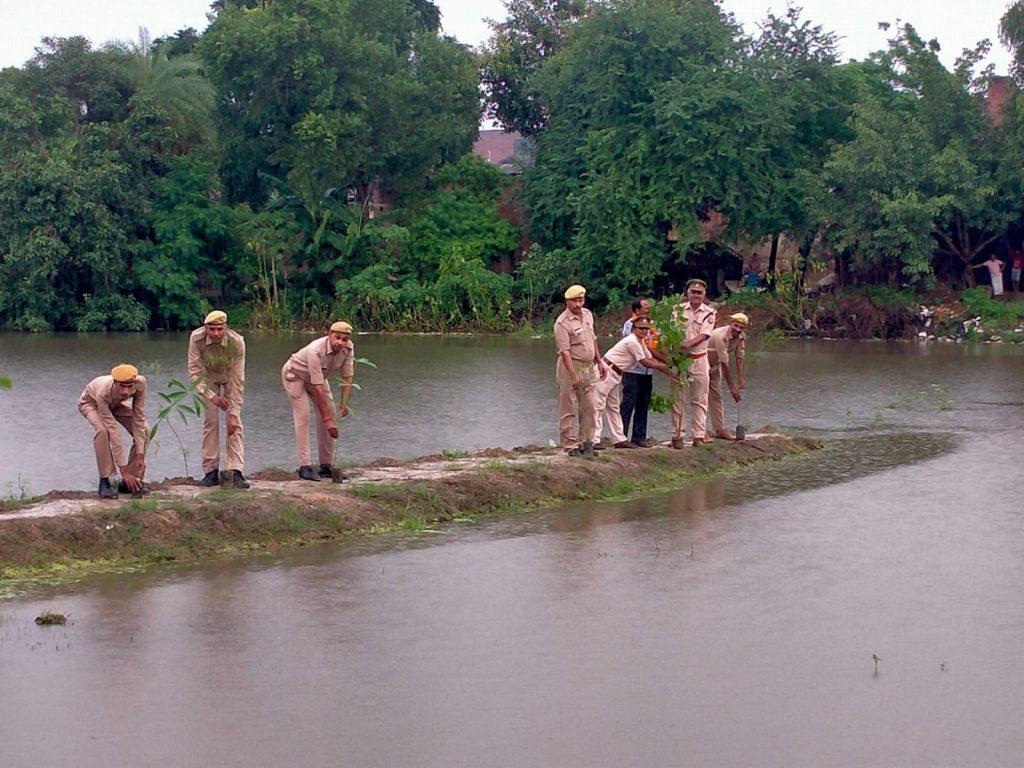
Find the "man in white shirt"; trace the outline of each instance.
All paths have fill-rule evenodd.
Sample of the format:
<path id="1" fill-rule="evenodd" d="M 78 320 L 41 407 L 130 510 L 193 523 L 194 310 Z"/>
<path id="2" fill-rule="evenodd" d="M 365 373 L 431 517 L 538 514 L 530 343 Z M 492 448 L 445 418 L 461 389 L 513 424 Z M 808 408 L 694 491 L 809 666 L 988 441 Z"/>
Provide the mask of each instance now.
<path id="1" fill-rule="evenodd" d="M 636 449 L 638 446 L 628 441 L 624 432 L 620 409 L 622 388 L 621 383 L 624 372 L 638 364 L 662 372 L 677 382 L 679 377 L 665 364 L 653 358 L 642 341 L 651 331 L 651 322 L 649 318 L 641 316 L 636 318 L 633 322 L 632 334 L 622 339 L 604 354 L 603 361 L 608 369 L 608 376 L 597 385 L 597 403 L 596 408 L 599 419 L 598 428 L 599 434 L 603 423 L 607 423 L 612 444 L 616 448 Z"/>

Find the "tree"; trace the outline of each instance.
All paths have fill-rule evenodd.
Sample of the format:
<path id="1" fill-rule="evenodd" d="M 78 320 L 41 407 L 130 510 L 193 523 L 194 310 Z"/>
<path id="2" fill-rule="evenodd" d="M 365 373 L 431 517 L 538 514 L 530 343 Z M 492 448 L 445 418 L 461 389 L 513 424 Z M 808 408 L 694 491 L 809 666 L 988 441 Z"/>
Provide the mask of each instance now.
<path id="1" fill-rule="evenodd" d="M 599 7 L 578 24 L 567 46 L 542 66 L 536 81 L 551 116 L 537 139 L 536 166 L 526 173 L 525 193 L 534 234 L 546 251 L 567 248 L 566 258 L 575 259 L 595 298 L 623 299 L 629 294 L 650 288 L 670 258 L 684 256 L 689 245 L 700 240 L 700 219 L 711 206 L 730 214 L 745 204 L 745 189 L 739 182 L 760 165 L 764 152 L 781 130 L 757 80 L 740 65 L 745 45 L 737 25 L 711 0 L 628 0 L 609 8 Z M 674 255 L 667 235 L 671 230 L 678 238 Z"/>
<path id="2" fill-rule="evenodd" d="M 987 41 L 964 53 L 951 72 L 938 61 L 938 42 L 922 40 L 911 25 L 902 26 L 887 48 L 861 67 L 858 100 L 850 123 L 856 137 L 846 144 L 836 147 L 826 165 L 819 196 L 819 215 L 828 222 L 826 230 L 835 247 L 852 255 L 854 270 L 867 279 L 919 281 L 937 277 L 974 284 L 970 265 L 1021 216 L 1019 197 L 1006 193 L 1022 186 L 1020 164 L 1006 151 L 999 133 L 984 109 L 981 97 L 988 71 L 976 74 L 975 67 L 987 51 Z"/>
<path id="3" fill-rule="evenodd" d="M 134 86 L 133 100 L 147 100 L 166 114 L 179 139 L 178 152 L 183 152 L 198 144 L 211 144 L 215 138 L 213 115 L 216 95 L 211 84 L 203 75 L 199 61 L 188 53 L 169 57 L 170 45 L 157 46 L 151 40 L 147 29 L 140 28 L 137 41 L 112 44 L 109 49 L 127 54 L 122 60 L 129 80 Z M 130 100 L 129 109 L 134 103 Z"/>
<path id="4" fill-rule="evenodd" d="M 221 172 L 230 200 L 263 205 L 270 191 L 264 173 L 295 186 L 300 182 L 289 174 L 317 178 L 319 188 L 351 189 L 361 205 L 378 179 L 387 189 L 421 181 L 433 169 L 464 154 L 475 138 L 479 109 L 475 68 L 466 48 L 425 28 L 423 14 L 403 0 L 275 0 L 249 8 L 223 4 L 199 46 L 219 95 L 220 127 L 224 152 Z"/>
<path id="5" fill-rule="evenodd" d="M 561 49 L 574 25 L 586 15 L 591 4 L 590 0 L 504 0 L 506 19 L 502 21 L 487 20 L 492 32 L 481 53 L 480 62 L 482 86 L 487 96 L 486 116 L 500 122 L 506 131 L 516 131 L 527 137 L 537 136 L 546 123 L 547 111 L 534 79 L 542 64 Z"/>

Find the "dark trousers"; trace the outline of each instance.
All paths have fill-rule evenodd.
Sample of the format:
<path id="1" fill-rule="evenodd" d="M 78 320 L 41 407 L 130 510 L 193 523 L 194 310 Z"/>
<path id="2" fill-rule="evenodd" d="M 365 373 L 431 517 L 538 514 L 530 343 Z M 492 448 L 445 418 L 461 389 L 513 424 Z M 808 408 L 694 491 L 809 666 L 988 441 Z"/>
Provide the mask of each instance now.
<path id="1" fill-rule="evenodd" d="M 648 415 L 653 389 L 653 375 L 632 373 L 625 373 L 622 378 L 622 398 L 620 409 L 624 432 L 628 437 L 630 430 L 630 422 L 632 418 L 632 442 L 638 444 L 647 439 L 647 429 Z"/>

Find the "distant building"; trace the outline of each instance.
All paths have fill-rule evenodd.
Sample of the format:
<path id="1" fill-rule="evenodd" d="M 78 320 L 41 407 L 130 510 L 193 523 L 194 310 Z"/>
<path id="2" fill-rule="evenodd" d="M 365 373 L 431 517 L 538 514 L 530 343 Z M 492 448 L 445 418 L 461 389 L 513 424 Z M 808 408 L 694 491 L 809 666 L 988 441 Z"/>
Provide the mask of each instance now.
<path id="1" fill-rule="evenodd" d="M 509 132 L 499 129 L 485 129 L 479 131 L 478 138 L 473 147 L 473 153 L 490 163 L 498 167 L 506 174 L 517 174 L 521 172 L 522 168 L 532 164 L 532 141 L 515 132 Z"/>
<path id="2" fill-rule="evenodd" d="M 1012 78 L 1005 76 L 993 76 L 990 81 L 988 91 L 986 95 L 986 110 L 997 126 L 1002 123 L 1004 106 L 1011 97 L 1012 93 Z"/>

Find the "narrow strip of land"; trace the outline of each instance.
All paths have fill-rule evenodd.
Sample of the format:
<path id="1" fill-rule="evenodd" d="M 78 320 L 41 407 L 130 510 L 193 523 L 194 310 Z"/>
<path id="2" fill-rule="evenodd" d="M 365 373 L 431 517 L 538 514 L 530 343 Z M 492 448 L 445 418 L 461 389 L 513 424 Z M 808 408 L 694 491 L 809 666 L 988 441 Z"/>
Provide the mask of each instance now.
<path id="1" fill-rule="evenodd" d="M 756 434 L 741 442 L 716 441 L 694 449 L 605 450 L 594 459 L 569 458 L 559 450 L 532 446 L 512 450 L 490 449 L 466 456 L 434 455 L 408 461 L 384 459 L 349 470 L 351 480 L 343 484 L 306 482 L 278 469 L 253 474 L 253 488 L 248 491 L 205 489 L 180 479 L 154 485 L 154 492 L 143 499 L 100 500 L 83 492 L 54 492 L 15 509 L 0 513 L 0 580 L 81 573 L 119 566 L 196 559 L 214 554 L 303 544 L 402 526 L 413 527 L 481 514 L 521 510 L 562 501 L 619 497 L 681 485 L 689 479 L 760 460 L 777 459 L 818 447 L 817 441 L 774 434 Z"/>

